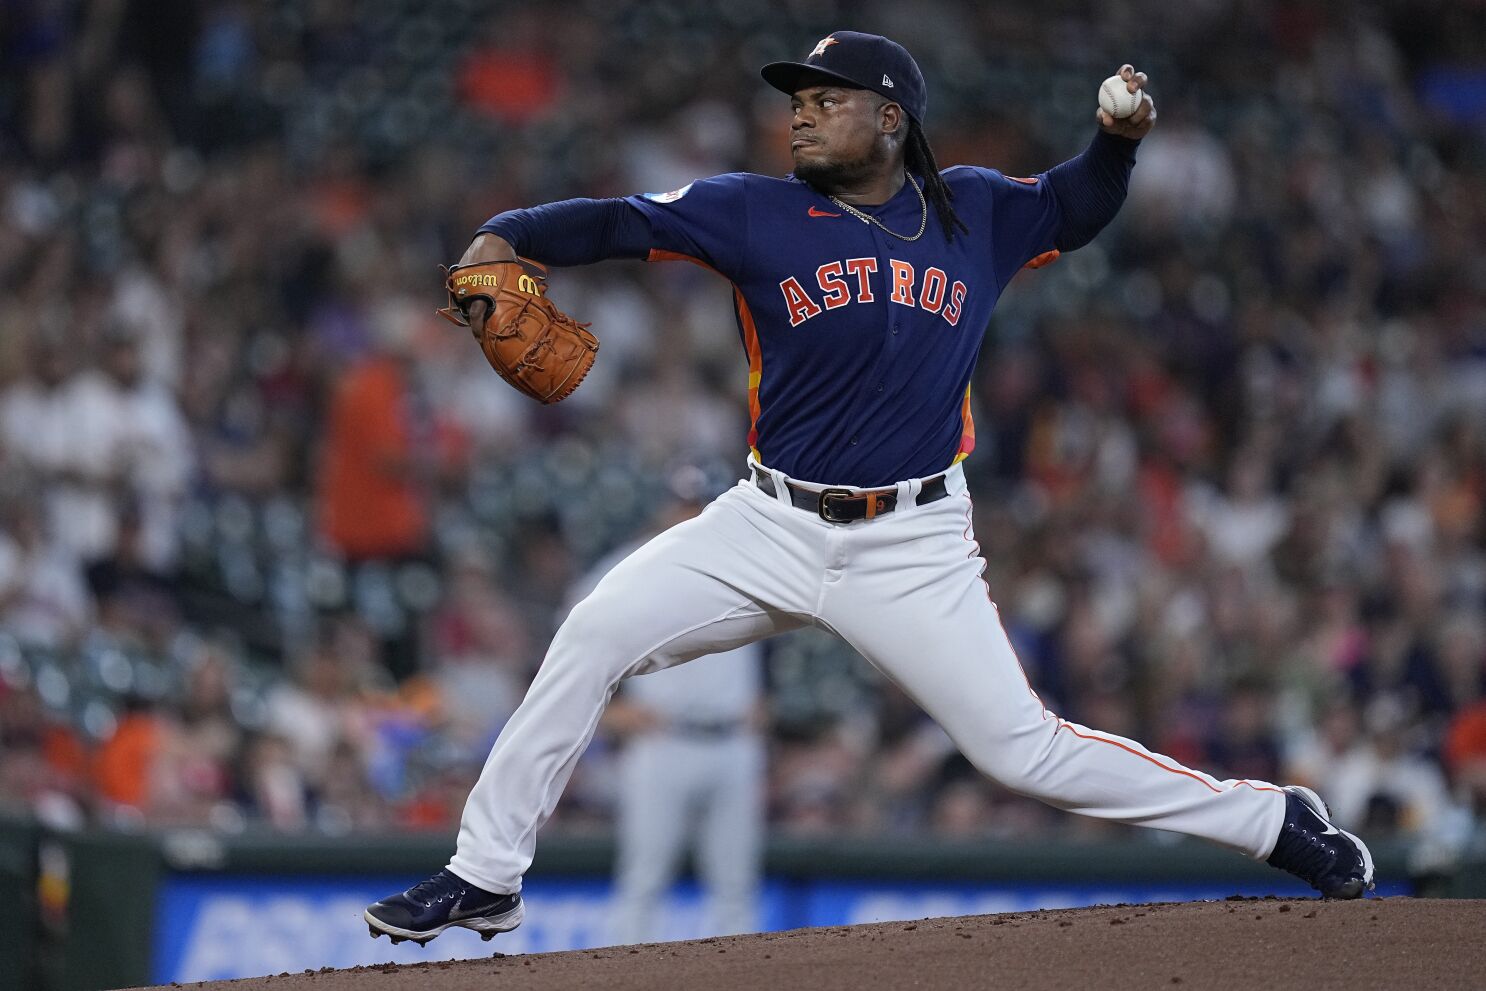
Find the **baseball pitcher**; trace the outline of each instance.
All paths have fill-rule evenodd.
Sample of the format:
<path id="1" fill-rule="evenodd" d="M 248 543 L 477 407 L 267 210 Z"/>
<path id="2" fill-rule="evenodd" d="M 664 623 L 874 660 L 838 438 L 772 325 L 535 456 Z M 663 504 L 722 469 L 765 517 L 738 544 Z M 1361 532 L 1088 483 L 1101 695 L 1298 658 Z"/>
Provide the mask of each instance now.
<path id="1" fill-rule="evenodd" d="M 614 258 L 687 261 L 714 270 L 730 283 L 748 372 L 751 424 L 747 475 L 696 518 L 660 534 L 613 569 L 562 625 L 523 703 L 497 741 L 465 807 L 455 853 L 445 870 L 365 911 L 371 933 L 424 942 L 453 925 L 492 935 L 522 922 L 521 880 L 532 859 L 537 836 L 621 680 L 810 624 L 833 631 L 892 679 L 936 720 L 975 767 L 1007 788 L 1074 813 L 1196 835 L 1292 872 L 1329 897 L 1356 898 L 1373 884 L 1372 858 L 1362 840 L 1336 827 L 1314 791 L 1251 780 L 1218 780 L 1126 739 L 1070 722 L 1048 710 L 1027 682 L 984 583 L 961 462 L 975 447 L 968 383 L 998 295 L 1014 275 L 1088 243 L 1117 214 L 1139 144 L 1157 120 L 1144 75 L 1126 64 L 1118 73 L 1127 97 L 1097 111 L 1099 128 L 1085 152 L 1033 178 L 1013 178 L 981 166 L 938 167 L 926 136 L 928 100 L 921 72 L 905 48 L 883 37 L 841 30 L 819 41 L 804 61 L 767 64 L 762 78 L 790 97 L 793 174 L 780 178 L 738 173 L 701 179 L 673 192 L 604 200 L 570 200 L 502 214 L 487 222 L 449 277 L 451 319 L 468 325 L 499 372 L 540 401 L 556 401 L 576 387 L 597 351 L 597 339 L 556 309 L 532 260 L 572 266 Z"/>

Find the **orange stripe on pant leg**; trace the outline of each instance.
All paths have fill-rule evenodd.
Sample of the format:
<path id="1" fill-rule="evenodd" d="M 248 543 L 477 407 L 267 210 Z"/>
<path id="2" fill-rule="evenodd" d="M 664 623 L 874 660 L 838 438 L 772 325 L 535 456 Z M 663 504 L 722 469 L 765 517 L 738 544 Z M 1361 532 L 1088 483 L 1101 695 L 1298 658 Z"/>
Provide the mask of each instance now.
<path id="1" fill-rule="evenodd" d="M 1074 735 L 1082 739 L 1104 743 L 1146 760 L 1165 771 L 1189 777 L 1216 793 L 1221 793 L 1222 789 L 1218 788 L 1195 773 L 1186 769 L 1170 767 L 1160 762 L 1150 755 L 1139 751 L 1113 740 L 1102 737 L 1080 733 L 1067 721 L 1060 718 L 1058 727 L 1055 733 L 1066 728 Z"/>
<path id="2" fill-rule="evenodd" d="M 1221 794 L 1222 790 L 1194 772 L 1181 768 L 1174 768 L 1162 763 L 1149 754 L 1134 749 L 1116 741 L 1102 737 L 1080 733 L 1066 720 L 1056 716 L 1058 724 L 1055 734 L 1065 728 L 1079 738 L 1107 744 L 1141 758 L 1170 773 L 1186 776 L 1202 784 L 1215 793 Z M 1029 693 L 1041 706 L 1043 721 L 1050 717 L 1046 705 L 1031 685 L 1024 667 L 1008 635 L 1007 642 Z M 973 525 L 973 500 L 967 495 L 967 524 L 963 536 L 972 546 L 970 558 L 980 553 L 979 543 L 970 536 Z M 1245 779 L 1236 782 L 1235 786 L 1245 785 L 1257 791 L 1283 792 L 1271 786 L 1259 786 Z M 981 581 L 991 605 L 999 611 L 990 593 L 989 585 L 982 576 Z"/>

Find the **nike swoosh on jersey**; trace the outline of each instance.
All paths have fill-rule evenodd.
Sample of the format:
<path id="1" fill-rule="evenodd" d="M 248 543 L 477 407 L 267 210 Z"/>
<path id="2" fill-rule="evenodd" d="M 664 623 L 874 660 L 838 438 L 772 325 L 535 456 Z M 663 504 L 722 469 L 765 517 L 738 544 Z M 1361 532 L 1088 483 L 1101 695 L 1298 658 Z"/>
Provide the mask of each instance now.
<path id="1" fill-rule="evenodd" d="M 839 217 L 843 214 L 823 211 L 819 210 L 815 207 L 811 206 L 808 211 L 808 216 L 813 217 Z"/>

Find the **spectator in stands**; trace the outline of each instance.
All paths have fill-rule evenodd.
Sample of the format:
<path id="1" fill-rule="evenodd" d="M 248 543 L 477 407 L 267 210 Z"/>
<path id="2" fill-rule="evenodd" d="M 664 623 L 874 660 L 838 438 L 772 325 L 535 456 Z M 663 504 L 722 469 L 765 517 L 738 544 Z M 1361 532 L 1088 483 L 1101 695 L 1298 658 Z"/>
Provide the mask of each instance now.
<path id="1" fill-rule="evenodd" d="M 343 833 L 356 830 L 371 831 L 390 828 L 395 825 L 392 810 L 370 785 L 361 753 L 343 738 L 332 752 L 326 774 L 316 793 L 314 820 L 317 828 L 332 833 Z"/>
<path id="2" fill-rule="evenodd" d="M 853 739 L 843 726 L 815 728 L 808 736 L 782 741 L 775 749 L 771 771 L 770 821 L 784 833 L 811 836 L 836 835 L 851 825 L 852 790 L 860 776 L 863 760 L 862 745 Z"/>
<path id="3" fill-rule="evenodd" d="M 112 735 L 99 746 L 93 766 L 95 786 L 104 806 L 100 810 L 106 822 L 126 824 L 141 824 L 156 812 L 156 803 L 162 792 L 162 755 L 167 750 L 171 729 L 168 718 L 157 712 L 142 698 L 131 696 L 125 700 L 125 708 Z"/>
<path id="4" fill-rule="evenodd" d="M 1288 514 L 1284 503 L 1273 490 L 1272 482 L 1266 478 L 1267 459 L 1262 452 L 1241 452 L 1232 464 L 1226 492 L 1198 501 L 1193 510 L 1211 551 L 1219 561 L 1240 566 L 1249 566 L 1266 561 L 1285 533 L 1288 525 Z"/>
<path id="5" fill-rule="evenodd" d="M 1486 817 L 1486 701 L 1479 701 L 1455 715 L 1447 734 L 1444 755 L 1453 781 L 1462 800 L 1478 819 Z"/>
<path id="6" fill-rule="evenodd" d="M 433 670 L 427 675 L 436 688 L 445 731 L 453 742 L 482 763 L 497 734 L 520 701 L 534 672 L 533 645 L 522 616 L 496 580 L 494 566 L 487 553 L 469 547 L 455 554 L 446 573 L 444 604 L 430 618 Z"/>
<path id="7" fill-rule="evenodd" d="M 416 319 L 406 306 L 386 304 L 391 308 L 377 318 L 378 346 L 364 359 L 351 367 L 334 387 L 325 421 L 322 452 L 316 480 L 317 519 L 321 534 L 336 551 L 353 561 L 409 558 L 427 550 L 430 487 L 433 480 L 431 428 L 421 396 L 417 395 L 411 362 Z"/>
<path id="8" fill-rule="evenodd" d="M 1438 627 L 1435 650 L 1447 711 L 1462 711 L 1486 696 L 1486 624 L 1477 610 L 1466 608 L 1450 613 Z"/>
<path id="9" fill-rule="evenodd" d="M 1284 757 L 1283 779 L 1315 789 L 1327 786 L 1345 756 L 1353 752 L 1361 741 L 1361 714 L 1353 701 L 1345 696 L 1331 701 L 1317 713 L 1314 723 L 1307 721 L 1297 736 L 1289 741 Z"/>
<path id="10" fill-rule="evenodd" d="M 524 123 L 543 119 L 564 93 L 563 68 L 567 61 L 554 55 L 548 15 L 538 10 L 513 11 L 507 22 L 498 31 L 489 26 L 480 31 L 482 43 L 472 46 L 460 61 L 455 75 L 459 100 L 472 110 L 512 123 Z"/>
<path id="11" fill-rule="evenodd" d="M 67 389 L 72 370 L 69 354 L 54 336 L 33 329 L 14 338 L 30 344 L 23 351 L 23 366 L 20 374 L 0 390 L 0 452 L 5 453 L 9 469 L 26 473 L 43 486 L 60 480 L 65 464 Z"/>
<path id="12" fill-rule="evenodd" d="M 103 362 L 108 399 L 97 409 L 98 422 L 73 425 L 75 430 L 98 429 L 99 443 L 109 445 L 120 462 L 123 483 L 121 501 L 130 500 L 137 509 L 136 553 L 142 565 L 161 571 L 174 565 L 177 547 L 179 506 L 195 470 L 195 449 L 175 395 L 161 383 L 145 376 L 138 333 L 121 325 L 109 331 Z"/>
<path id="13" fill-rule="evenodd" d="M 234 797 L 234 765 L 243 746 L 245 732 L 231 710 L 231 694 L 234 688 L 235 666 L 226 646 L 206 640 L 199 645 L 187 662 L 186 683 L 177 723 L 173 728 L 162 774 L 168 776 L 177 818 L 184 823 L 233 822 L 236 817 L 224 814 L 222 806 Z"/>
<path id="14" fill-rule="evenodd" d="M 517 571 L 524 580 L 510 586 L 509 590 L 527 624 L 531 636 L 538 642 L 549 642 L 565 609 L 568 591 L 575 579 L 576 561 L 571 547 L 565 537 L 561 520 L 553 514 L 545 514 L 539 517 L 523 520 L 513 548 Z"/>
<path id="15" fill-rule="evenodd" d="M 48 527 L 74 556 L 87 559 L 110 550 L 116 532 L 115 503 L 126 469 L 122 451 L 114 446 L 114 413 L 109 386 L 99 373 L 75 370 L 72 353 L 57 336 L 33 332 L 28 375 L 7 387 L 0 408 L 6 451 L 21 472 L 35 481 L 45 495 Z"/>
<path id="16" fill-rule="evenodd" d="M 33 812 L 52 825 L 72 829 L 84 823 L 85 810 L 94 796 L 89 777 L 89 755 L 79 735 L 64 721 L 46 711 L 33 686 L 0 683 L 0 806 L 16 813 Z"/>
<path id="17" fill-rule="evenodd" d="M 166 649 L 170 639 L 179 629 L 180 610 L 174 576 L 152 564 L 145 548 L 144 524 L 131 503 L 120 511 L 118 537 L 110 553 L 91 562 L 85 572 L 88 585 L 97 606 L 99 626 L 124 640 L 141 642 L 158 651 Z"/>
<path id="18" fill-rule="evenodd" d="M 1273 780 L 1280 777 L 1280 758 L 1279 745 L 1272 724 L 1273 705 L 1270 694 L 1259 682 L 1235 685 L 1225 699 L 1219 721 L 1212 726 L 1206 749 L 1212 766 L 1220 770 L 1225 777 Z"/>
<path id="19" fill-rule="evenodd" d="M 1463 612 L 1442 630 L 1441 654 L 1456 709 L 1445 730 L 1442 754 L 1457 797 L 1467 809 L 1479 817 L 1486 816 L 1486 658 L 1483 654 L 1483 628 L 1479 617 L 1473 612 Z"/>
<path id="20" fill-rule="evenodd" d="M 47 536 L 40 506 L 23 497 L 5 507 L 0 516 L 0 626 L 22 643 L 58 648 L 74 645 L 81 639 L 94 612 L 79 564 L 68 550 Z"/>
<path id="21" fill-rule="evenodd" d="M 300 766 L 295 761 L 292 746 L 286 738 L 272 733 L 261 733 L 251 738 L 245 746 L 240 774 L 240 798 L 250 819 L 276 829 L 293 831 L 303 829 L 310 821 L 310 804 L 309 787 Z"/>
<path id="22" fill-rule="evenodd" d="M 1352 745 L 1326 773 L 1328 802 L 1338 818 L 1384 834 L 1421 834 L 1443 819 L 1453 805 L 1445 781 L 1437 765 L 1422 756 L 1410 739 L 1412 726 L 1403 702 L 1386 694 L 1370 702 L 1363 715 L 1364 736 Z"/>
<path id="23" fill-rule="evenodd" d="M 337 647 L 355 638 L 353 634 L 333 636 L 305 653 L 296 663 L 293 682 L 277 686 L 267 698 L 267 729 L 276 742 L 260 743 L 258 757 L 272 766 L 279 764 L 281 747 L 286 749 L 294 764 L 301 769 L 308 787 L 320 788 L 328 781 L 334 755 L 343 744 L 359 755 L 364 775 L 374 727 L 364 698 L 374 676 L 364 668 L 365 658 Z M 345 619 L 338 626 L 355 626 Z"/>
<path id="24" fill-rule="evenodd" d="M 996 820 L 992 795 L 993 788 L 982 775 L 969 773 L 948 775 L 938 785 L 929 821 L 933 834 L 944 839 L 965 841 L 988 838 L 993 832 Z"/>
<path id="25" fill-rule="evenodd" d="M 420 322 L 415 310 L 404 299 L 379 301 L 373 321 L 377 337 L 376 346 L 368 356 L 351 367 L 335 386 L 327 415 L 316 481 L 316 516 L 319 532 L 330 548 L 349 563 L 353 587 L 363 580 L 385 585 L 387 568 L 425 557 L 429 550 L 430 503 L 438 468 L 434 424 L 417 384 L 412 360 L 414 341 Z M 395 601 L 382 601 L 378 621 L 383 640 L 383 660 L 398 679 L 407 677 L 417 668 L 417 618 Z"/>

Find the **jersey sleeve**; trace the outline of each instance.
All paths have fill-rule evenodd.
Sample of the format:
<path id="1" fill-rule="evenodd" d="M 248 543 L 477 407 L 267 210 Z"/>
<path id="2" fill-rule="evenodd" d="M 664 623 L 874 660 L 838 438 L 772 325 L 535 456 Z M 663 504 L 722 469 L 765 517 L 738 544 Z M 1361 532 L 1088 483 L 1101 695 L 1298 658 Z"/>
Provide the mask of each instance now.
<path id="1" fill-rule="evenodd" d="M 1008 177 L 996 170 L 982 169 L 981 173 L 990 190 L 991 201 L 993 266 L 998 285 L 1004 287 L 1022 266 L 1046 257 L 1050 260 L 1056 250 L 1054 242 L 1062 223 L 1062 215 L 1057 197 L 1045 174 L 1027 178 Z"/>
<path id="2" fill-rule="evenodd" d="M 1014 178 L 991 169 L 978 169 L 990 191 L 994 266 L 997 281 L 1002 288 L 1021 267 L 1038 267 L 1056 258 L 1060 252 L 1074 250 L 1090 242 L 1115 216 L 1125 200 L 1138 142 L 1101 131 L 1097 132 L 1083 153 L 1031 178 Z"/>
<path id="3" fill-rule="evenodd" d="M 650 260 L 684 259 L 699 261 L 737 282 L 747 254 L 748 222 L 745 194 L 746 177 L 741 174 L 728 174 L 695 181 L 675 191 L 661 194 L 646 193 L 627 197 L 624 201 L 642 214 L 650 228 Z"/>
<path id="4" fill-rule="evenodd" d="M 621 198 L 600 199 L 573 199 L 508 211 L 493 217 L 478 229 L 478 233 L 490 233 L 505 239 L 520 256 L 527 257 L 546 265 L 567 266 L 588 264 L 611 258 L 644 258 L 648 252 L 648 228 L 644 220 Z"/>

